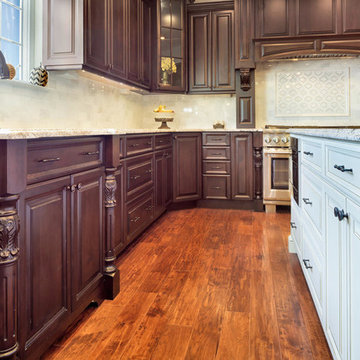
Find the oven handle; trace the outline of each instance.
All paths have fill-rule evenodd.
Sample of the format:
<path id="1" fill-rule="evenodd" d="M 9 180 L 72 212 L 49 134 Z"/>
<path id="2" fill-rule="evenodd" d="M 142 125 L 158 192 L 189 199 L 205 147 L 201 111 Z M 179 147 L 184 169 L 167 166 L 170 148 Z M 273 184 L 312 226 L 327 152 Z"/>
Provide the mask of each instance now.
<path id="1" fill-rule="evenodd" d="M 263 150 L 264 154 L 279 155 L 291 155 L 291 150 L 289 149 L 279 149 L 273 150 L 275 149 L 270 149 L 264 148 Z"/>

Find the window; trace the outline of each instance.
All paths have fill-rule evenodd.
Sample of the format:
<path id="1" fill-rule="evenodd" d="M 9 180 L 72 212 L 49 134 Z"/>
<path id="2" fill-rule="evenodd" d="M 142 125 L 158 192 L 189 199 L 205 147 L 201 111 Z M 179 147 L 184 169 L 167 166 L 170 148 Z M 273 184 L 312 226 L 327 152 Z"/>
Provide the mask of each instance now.
<path id="1" fill-rule="evenodd" d="M 23 41 L 24 35 L 23 31 L 24 17 L 23 10 L 24 12 L 24 3 L 28 0 L 0 0 L 0 49 L 4 55 L 7 63 L 13 65 L 16 70 L 16 75 L 15 79 L 22 80 L 24 77 L 24 54 Z"/>

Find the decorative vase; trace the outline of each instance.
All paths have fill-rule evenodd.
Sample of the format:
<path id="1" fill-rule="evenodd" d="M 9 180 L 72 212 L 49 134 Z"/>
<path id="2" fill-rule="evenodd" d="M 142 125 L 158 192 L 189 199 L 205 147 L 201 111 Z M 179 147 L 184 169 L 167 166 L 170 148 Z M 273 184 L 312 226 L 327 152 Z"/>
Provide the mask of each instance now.
<path id="1" fill-rule="evenodd" d="M 31 84 L 40 86 L 44 87 L 47 85 L 48 81 L 48 73 L 41 63 L 40 66 L 33 69 L 30 74 L 30 78 L 29 80 Z"/>

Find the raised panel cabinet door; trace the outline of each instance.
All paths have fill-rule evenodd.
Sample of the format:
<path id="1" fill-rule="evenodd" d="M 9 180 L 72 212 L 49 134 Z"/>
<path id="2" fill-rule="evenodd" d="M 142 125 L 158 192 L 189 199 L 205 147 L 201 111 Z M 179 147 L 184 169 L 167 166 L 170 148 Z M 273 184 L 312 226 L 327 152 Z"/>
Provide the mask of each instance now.
<path id="1" fill-rule="evenodd" d="M 325 195 L 326 257 L 326 320 L 326 332 L 329 343 L 334 359 L 340 360 L 347 359 L 347 347 L 346 334 L 347 330 L 346 293 L 346 234 L 347 220 L 345 217 L 341 222 L 335 214 L 335 209 L 346 212 L 346 204 L 344 196 L 330 186 L 326 186 Z"/>
<path id="2" fill-rule="evenodd" d="M 104 169 L 100 168 L 80 173 L 71 177 L 75 189 L 72 195 L 71 205 L 72 209 L 72 242 L 71 246 L 72 258 L 72 303 L 73 309 L 87 305 L 88 297 L 99 284 L 103 277 L 103 236 L 104 206 L 103 202 L 104 180 Z"/>
<path id="3" fill-rule="evenodd" d="M 233 50 L 234 48 L 234 10 L 227 10 L 223 11 L 216 11 L 212 12 L 212 91 L 235 91 L 235 79 L 234 56 Z"/>
<path id="4" fill-rule="evenodd" d="M 341 1 L 342 5 L 343 22 L 342 31 L 345 33 L 359 33 L 360 31 L 360 10 L 359 1 L 357 0 L 343 0 Z"/>
<path id="5" fill-rule="evenodd" d="M 231 181 L 232 185 L 232 199 L 241 200 L 251 200 L 253 196 L 253 167 L 252 144 L 252 133 L 244 133 L 240 134 L 232 134 L 231 157 L 231 173 L 232 177 Z"/>
<path id="6" fill-rule="evenodd" d="M 189 89 L 191 92 L 202 91 L 211 91 L 212 86 L 211 73 L 211 12 L 206 12 L 204 13 L 189 14 Z"/>
<path id="7" fill-rule="evenodd" d="M 64 0 L 60 1 L 52 0 L 47 0 L 43 2 L 43 65 L 50 69 L 68 69 L 81 68 L 83 64 L 83 0 Z"/>
<path id="8" fill-rule="evenodd" d="M 174 165 L 173 169 L 174 177 L 173 182 L 174 188 L 174 192 L 173 196 L 174 202 L 189 201 L 201 199 L 202 182 L 201 175 L 201 133 L 191 133 L 183 134 L 179 133 L 174 136 Z"/>
<path id="9" fill-rule="evenodd" d="M 85 61 L 85 65 L 98 70 L 105 71 L 109 71 L 108 54 L 108 1 L 102 0 L 85 0 L 84 23 Z"/>
<path id="10" fill-rule="evenodd" d="M 151 81 L 151 52 L 152 48 L 151 44 L 152 38 L 151 39 L 152 19 L 152 10 L 151 3 L 147 0 L 141 0 L 141 19 L 140 23 L 141 27 L 140 33 L 141 39 L 140 38 L 141 50 L 140 75 L 141 84 L 148 88 L 150 87 Z"/>
<path id="11" fill-rule="evenodd" d="M 348 200 L 347 204 L 347 208 L 349 216 L 349 238 L 348 247 L 349 245 L 348 253 L 349 255 L 347 263 L 347 267 L 349 283 L 349 289 L 348 294 L 349 300 L 348 302 L 350 307 L 349 310 L 349 340 L 350 346 L 349 350 L 351 355 L 351 360 L 360 359 L 360 344 L 359 340 L 360 336 L 360 284 L 358 280 L 360 272 L 360 263 L 357 255 L 360 253 L 360 206 L 352 201 Z"/>
<path id="12" fill-rule="evenodd" d="M 128 79 L 135 82 L 139 82 L 140 80 L 141 59 L 140 42 L 140 34 L 141 28 L 140 24 L 141 14 L 141 0 L 131 0 L 127 1 L 128 5 L 128 42 L 127 46 L 128 56 Z"/>
<path id="13" fill-rule="evenodd" d="M 127 52 L 127 33 L 126 29 L 127 23 L 127 0 L 109 0 L 109 5 L 110 31 L 109 35 L 110 47 L 109 51 L 110 73 L 114 75 L 122 78 L 126 78 Z"/>
<path id="14" fill-rule="evenodd" d="M 115 195 L 116 202 L 115 211 L 115 245 L 114 243 L 115 254 L 118 255 L 124 248 L 125 246 L 124 221 L 125 216 L 124 213 L 124 182 L 123 173 L 124 171 L 122 163 L 115 173 L 116 183 L 117 183 L 117 187 Z"/>
<path id="15" fill-rule="evenodd" d="M 164 152 L 165 160 L 164 167 L 165 165 L 164 175 L 164 179 L 163 183 L 164 189 L 164 195 L 165 205 L 166 207 L 170 205 L 173 199 L 173 153 L 172 149 L 169 149 Z"/>
<path id="16" fill-rule="evenodd" d="M 296 9 L 297 35 L 327 34 L 335 34 L 337 31 L 337 0 L 296 0 Z"/>
<path id="17" fill-rule="evenodd" d="M 20 259 L 20 302 L 21 324 L 19 328 L 21 345 L 26 348 L 26 353 L 29 354 L 48 343 L 51 336 L 62 323 L 71 310 L 70 293 L 69 261 L 70 251 L 70 194 L 66 187 L 70 184 L 70 177 L 64 177 L 48 181 L 28 186 L 21 199 L 22 227 L 21 246 L 24 250 Z"/>
<path id="18" fill-rule="evenodd" d="M 290 36 L 290 27 L 291 19 L 289 18 L 291 7 L 293 0 L 256 0 L 255 17 L 256 21 L 255 28 L 257 38 L 285 36 Z"/>

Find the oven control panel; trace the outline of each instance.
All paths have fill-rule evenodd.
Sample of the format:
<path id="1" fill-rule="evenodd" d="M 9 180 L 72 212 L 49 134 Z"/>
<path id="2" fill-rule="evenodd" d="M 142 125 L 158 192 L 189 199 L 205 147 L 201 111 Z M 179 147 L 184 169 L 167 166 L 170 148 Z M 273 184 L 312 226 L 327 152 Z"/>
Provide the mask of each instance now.
<path id="1" fill-rule="evenodd" d="M 268 131 L 264 131 L 263 142 L 263 146 L 266 147 L 289 147 L 290 145 L 290 136 L 288 133 L 282 132 L 283 133 Z"/>

